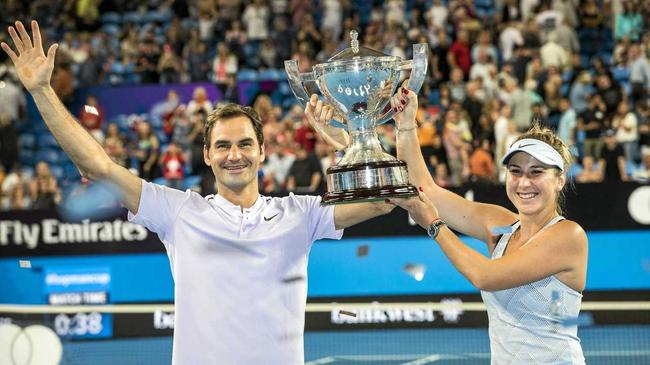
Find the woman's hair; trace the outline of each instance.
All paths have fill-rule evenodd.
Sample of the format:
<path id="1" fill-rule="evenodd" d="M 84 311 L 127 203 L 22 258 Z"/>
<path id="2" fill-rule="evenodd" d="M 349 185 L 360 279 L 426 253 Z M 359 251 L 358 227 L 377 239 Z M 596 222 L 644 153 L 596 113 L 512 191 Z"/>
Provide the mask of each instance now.
<path id="1" fill-rule="evenodd" d="M 532 127 L 527 131 L 518 137 L 517 141 L 528 138 L 532 139 L 536 139 L 546 143 L 555 149 L 559 153 L 563 160 L 565 174 L 570 168 L 573 161 L 573 157 L 567 145 L 550 129 L 539 124 L 539 122 L 534 122 Z M 556 211 L 561 215 L 565 214 L 565 207 L 566 197 L 565 192 L 569 186 L 573 187 L 571 183 L 568 179 L 563 189 L 558 194 L 556 201 Z M 559 174 L 564 172 L 558 170 Z"/>

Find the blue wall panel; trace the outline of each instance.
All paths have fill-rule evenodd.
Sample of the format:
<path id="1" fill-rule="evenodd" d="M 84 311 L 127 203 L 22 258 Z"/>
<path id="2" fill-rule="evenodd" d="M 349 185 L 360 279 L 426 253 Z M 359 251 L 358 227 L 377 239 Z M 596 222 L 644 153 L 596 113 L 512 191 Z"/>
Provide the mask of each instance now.
<path id="1" fill-rule="evenodd" d="M 424 235 L 420 237 L 382 238 L 359 238 L 317 242 L 312 249 L 309 266 L 309 297 L 315 297 L 465 293 L 477 293 L 476 289 L 454 269 L 437 245 Z M 168 302 L 173 300 L 173 283 L 166 255 L 157 253 L 62 257 L 40 257 L 31 259 L 33 269 L 21 269 L 17 259 L 0 259 L 0 303 L 45 303 L 46 299 L 43 290 L 42 269 L 47 266 L 109 266 L 112 274 L 111 302 Z M 650 231 L 589 232 L 589 261 L 587 290 L 650 290 Z M 403 269 L 406 264 L 421 264 L 427 268 L 422 281 L 416 280 Z M 464 239 L 469 245 L 486 254 L 485 244 L 473 239 Z M 368 245 L 368 255 L 357 257 L 357 247 Z"/>

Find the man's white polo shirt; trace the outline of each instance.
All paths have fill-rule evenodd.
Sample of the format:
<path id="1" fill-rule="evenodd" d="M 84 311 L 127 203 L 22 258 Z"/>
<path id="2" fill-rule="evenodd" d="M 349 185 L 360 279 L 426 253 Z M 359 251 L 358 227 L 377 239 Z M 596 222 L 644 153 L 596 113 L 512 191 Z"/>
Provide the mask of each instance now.
<path id="1" fill-rule="evenodd" d="M 137 215 L 129 214 L 129 219 L 157 233 L 167 250 L 175 283 L 175 322 L 173 358 L 175 364 L 300 364 L 304 362 L 303 347 L 304 315 L 307 292 L 307 258 L 313 242 L 319 239 L 340 239 L 344 231 L 335 229 L 333 206 L 320 206 L 321 197 L 292 195 L 281 198 L 259 197 L 252 207 L 243 210 L 217 194 L 205 197 L 189 191 L 183 192 L 143 181 L 141 199 Z"/>

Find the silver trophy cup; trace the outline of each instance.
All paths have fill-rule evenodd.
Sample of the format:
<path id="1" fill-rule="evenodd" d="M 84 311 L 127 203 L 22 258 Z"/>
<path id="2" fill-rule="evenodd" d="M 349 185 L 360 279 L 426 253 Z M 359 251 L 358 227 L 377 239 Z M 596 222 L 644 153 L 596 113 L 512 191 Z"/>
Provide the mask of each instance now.
<path id="1" fill-rule="evenodd" d="M 353 202 L 382 200 L 388 197 L 409 197 L 418 195 L 417 189 L 408 183 L 408 173 L 406 163 L 385 152 L 380 144 L 375 127 L 390 120 L 396 112 L 390 106 L 389 102 L 399 85 L 401 73 L 410 70 L 407 88 L 418 93 L 423 83 L 427 69 L 427 56 L 428 48 L 426 44 L 413 44 L 413 60 L 406 60 L 364 47 L 358 47 L 357 31 L 351 31 L 351 47 L 340 52 L 326 62 L 313 66 L 312 72 L 300 73 L 297 60 L 285 60 L 285 67 L 291 89 L 303 106 L 308 103 L 310 94 L 315 93 L 328 104 L 334 107 L 334 119 L 331 124 L 348 130 L 350 137 L 350 143 L 343 158 L 335 165 L 327 170 L 327 192 L 321 201 L 325 204 L 333 204 Z"/>

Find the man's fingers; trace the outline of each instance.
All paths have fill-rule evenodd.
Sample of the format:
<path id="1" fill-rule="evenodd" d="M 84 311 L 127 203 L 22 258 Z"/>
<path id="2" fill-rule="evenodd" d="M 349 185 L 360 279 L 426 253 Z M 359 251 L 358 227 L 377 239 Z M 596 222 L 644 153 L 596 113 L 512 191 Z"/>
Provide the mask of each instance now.
<path id="1" fill-rule="evenodd" d="M 10 26 L 8 29 L 9 34 L 13 41 L 18 53 L 20 53 L 24 50 L 24 46 L 22 41 L 18 35 L 14 27 Z"/>
<path id="2" fill-rule="evenodd" d="M 12 61 L 12 62 L 16 63 L 18 61 L 18 57 L 13 51 L 10 47 L 10 46 L 3 42 L 0 45 L 3 50 L 5 51 Z"/>
<path id="3" fill-rule="evenodd" d="M 42 51 L 43 49 L 42 40 L 39 27 L 37 21 L 33 20 L 31 23 L 33 39 L 34 45 L 37 49 Z"/>
<path id="4" fill-rule="evenodd" d="M 312 94 L 310 98 L 309 104 L 313 106 L 315 106 L 318 101 L 318 96 L 316 94 Z"/>
<path id="5" fill-rule="evenodd" d="M 16 27 L 23 43 L 25 49 L 33 48 L 33 45 L 29 36 L 22 22 L 18 21 L 16 23 Z"/>
<path id="6" fill-rule="evenodd" d="M 58 43 L 55 43 L 49 47 L 47 55 L 47 61 L 53 66 L 54 64 L 56 51 L 58 47 Z"/>

